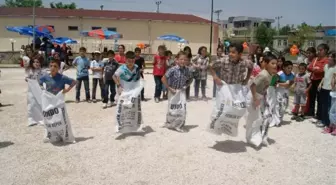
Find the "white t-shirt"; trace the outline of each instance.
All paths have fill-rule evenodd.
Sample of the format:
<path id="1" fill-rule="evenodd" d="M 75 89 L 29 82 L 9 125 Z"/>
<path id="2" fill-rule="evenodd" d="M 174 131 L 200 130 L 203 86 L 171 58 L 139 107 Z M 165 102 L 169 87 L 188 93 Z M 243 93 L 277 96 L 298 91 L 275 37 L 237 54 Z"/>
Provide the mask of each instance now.
<path id="1" fill-rule="evenodd" d="M 30 62 L 30 58 L 27 56 L 23 56 L 22 58 L 23 62 L 23 66 L 26 67 L 28 67 Z"/>
<path id="2" fill-rule="evenodd" d="M 95 60 L 93 60 L 90 65 L 91 70 L 93 68 L 103 68 L 104 66 L 104 65 L 102 61 L 98 61 L 98 62 Z M 92 74 L 93 74 L 93 78 L 98 79 L 104 78 L 103 77 L 103 72 L 101 71 L 93 71 Z"/>
<path id="3" fill-rule="evenodd" d="M 65 66 L 65 63 L 63 62 L 61 62 L 60 65 L 59 73 L 62 74 Z"/>
<path id="4" fill-rule="evenodd" d="M 139 66 L 135 65 L 133 70 L 131 71 L 129 70 L 125 64 L 124 64 L 120 66 L 114 74 L 115 76 L 120 78 L 120 84 L 124 90 L 125 91 L 129 91 L 134 89 L 139 84 L 140 80 L 140 73 L 138 73 L 138 67 Z"/>
<path id="5" fill-rule="evenodd" d="M 331 84 L 331 80 L 333 76 L 334 73 L 336 73 L 336 66 L 329 68 L 328 69 L 328 65 L 327 63 L 324 67 L 324 76 L 322 88 L 326 90 L 330 90 L 332 89 Z"/>

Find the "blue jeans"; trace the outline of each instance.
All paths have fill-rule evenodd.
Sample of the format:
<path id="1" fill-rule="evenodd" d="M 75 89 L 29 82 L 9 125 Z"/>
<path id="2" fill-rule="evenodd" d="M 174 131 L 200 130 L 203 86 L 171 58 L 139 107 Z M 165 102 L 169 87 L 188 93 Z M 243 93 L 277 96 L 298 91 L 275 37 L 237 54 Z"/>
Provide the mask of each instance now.
<path id="1" fill-rule="evenodd" d="M 162 88 L 163 85 L 161 80 L 162 76 L 160 76 L 154 75 L 155 87 L 155 91 L 154 98 L 160 98 L 161 94 Z"/>
<path id="2" fill-rule="evenodd" d="M 89 81 L 89 76 L 85 76 L 83 77 L 77 78 L 76 91 L 76 100 L 78 100 L 79 102 L 80 98 L 80 93 L 82 81 L 84 84 L 85 92 L 86 96 L 86 100 L 90 100 L 90 96 Z"/>
<path id="3" fill-rule="evenodd" d="M 115 100 L 116 92 L 116 85 L 114 81 L 115 80 L 105 80 L 105 91 L 103 103 L 108 103 L 109 97 L 112 104 Z M 109 90 L 110 92 L 110 98 L 109 95 Z"/>
<path id="4" fill-rule="evenodd" d="M 336 126 L 336 97 L 331 96 L 331 105 L 329 113 L 329 116 L 330 124 L 334 124 L 332 125 Z"/>
<path id="5" fill-rule="evenodd" d="M 198 97 L 199 93 L 199 89 L 201 85 L 201 90 L 203 98 L 204 97 L 206 97 L 206 80 L 195 79 L 194 85 L 195 89 L 194 88 L 195 92 L 195 97 Z"/>

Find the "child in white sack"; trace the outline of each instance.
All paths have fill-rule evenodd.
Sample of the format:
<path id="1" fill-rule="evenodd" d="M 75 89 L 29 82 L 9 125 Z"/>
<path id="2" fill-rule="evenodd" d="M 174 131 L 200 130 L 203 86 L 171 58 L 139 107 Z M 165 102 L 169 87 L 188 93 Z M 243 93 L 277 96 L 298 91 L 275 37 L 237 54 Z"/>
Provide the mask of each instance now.
<path id="1" fill-rule="evenodd" d="M 276 89 L 276 93 L 277 99 L 275 112 L 276 117 L 275 124 L 276 126 L 280 126 L 287 108 L 288 108 L 289 98 L 289 89 L 292 85 L 294 82 L 295 75 L 292 73 L 293 65 L 291 61 L 285 61 L 283 64 L 283 70 L 277 73 L 279 80 L 278 81 Z"/>
<path id="2" fill-rule="evenodd" d="M 251 105 L 247 108 L 248 113 L 246 121 L 246 136 L 247 142 L 256 146 L 259 147 L 261 143 L 268 145 L 267 138 L 267 133 L 268 127 L 270 123 L 271 113 L 270 108 L 266 100 L 267 90 L 272 80 L 272 76 L 276 74 L 277 70 L 277 62 L 276 58 L 273 54 L 269 53 L 265 53 L 263 57 L 263 61 L 266 65 L 264 69 L 256 76 L 251 85 L 250 88 L 252 96 L 252 100 Z"/>
<path id="3" fill-rule="evenodd" d="M 185 91 L 190 85 L 192 82 L 192 80 L 189 69 L 186 65 L 187 61 L 188 61 L 186 52 L 180 51 L 177 55 L 176 65 L 170 68 L 162 78 L 162 83 L 167 87 L 168 91 L 168 101 L 169 101 L 168 105 L 170 105 L 169 110 L 173 108 L 170 106 L 175 106 L 174 109 L 181 109 L 184 114 L 181 119 L 182 123 L 172 123 L 179 119 L 169 119 L 169 111 L 167 114 L 167 120 L 164 126 L 164 127 L 173 128 L 180 132 L 184 132 L 183 127 L 185 123 L 186 113 L 186 101 L 184 101 L 183 105 L 175 105 L 171 104 L 172 97 L 177 93 L 182 93 L 181 96 L 184 96 L 184 100 L 185 100 L 186 100 L 186 96 Z M 179 125 L 174 125 L 177 124 Z"/>
<path id="4" fill-rule="evenodd" d="M 41 98 L 39 97 L 34 97 L 33 93 L 32 92 L 28 90 L 27 98 L 27 102 L 28 108 L 27 106 L 28 116 L 28 126 L 32 126 L 38 124 L 43 124 L 43 120 L 42 109 L 36 100 L 34 102 L 34 98 Z M 41 65 L 43 61 L 43 57 L 41 55 L 37 55 L 31 60 L 30 60 L 29 64 L 26 69 L 26 75 L 25 80 L 28 81 L 28 79 L 38 81 L 43 74 L 42 70 L 41 69 Z"/>
<path id="5" fill-rule="evenodd" d="M 50 74 L 47 74 L 41 77 L 39 81 L 40 85 L 44 87 L 48 93 L 42 94 L 42 108 L 45 119 L 44 120 L 47 133 L 46 137 L 45 142 L 56 142 L 60 141 L 67 142 L 75 142 L 72 132 L 70 121 L 66 118 L 68 118 L 65 107 L 63 106 L 61 111 L 54 102 L 50 103 L 43 100 L 44 99 L 48 101 L 59 101 L 57 100 L 60 91 L 64 94 L 68 92 L 76 85 L 76 81 L 73 79 L 59 73 L 60 61 L 52 59 L 49 65 L 50 70 Z M 49 104 L 46 108 L 51 110 L 43 110 L 44 106 L 44 102 L 45 103 Z M 62 117 L 56 116 L 55 112 L 56 110 L 57 115 L 62 114 Z M 57 105 L 64 104 L 64 102 L 58 102 Z M 53 131 L 58 128 L 60 130 Z M 48 107 L 52 107 L 51 109 Z M 60 119 L 62 120 L 60 123 Z"/>
<path id="6" fill-rule="evenodd" d="M 113 75 L 113 79 L 118 88 L 118 93 L 120 94 L 118 99 L 116 119 L 117 122 L 116 127 L 116 132 L 121 133 L 128 133 L 135 132 L 139 131 L 142 127 L 141 101 L 140 95 L 143 88 L 143 86 L 140 82 L 141 77 L 140 74 L 140 69 L 135 63 L 135 54 L 132 50 L 125 53 L 126 59 L 126 63 L 120 66 Z"/>

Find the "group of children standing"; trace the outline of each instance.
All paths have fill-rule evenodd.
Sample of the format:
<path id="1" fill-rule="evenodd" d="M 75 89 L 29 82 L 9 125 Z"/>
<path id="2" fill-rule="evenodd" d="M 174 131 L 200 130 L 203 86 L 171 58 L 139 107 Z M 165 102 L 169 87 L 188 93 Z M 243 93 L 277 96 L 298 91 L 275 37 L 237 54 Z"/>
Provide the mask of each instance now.
<path id="1" fill-rule="evenodd" d="M 287 109 L 290 90 L 293 86 L 294 94 L 294 107 L 292 111 L 293 116 L 292 116 L 291 120 L 295 120 L 299 122 L 304 121 L 306 118 L 313 117 L 317 118 L 313 122 L 317 124 L 318 127 L 324 127 L 324 133 L 331 133 L 332 135 L 336 135 L 336 129 L 335 127 L 336 123 L 330 123 L 330 115 L 332 96 L 336 90 L 335 85 L 336 72 L 335 53 L 331 53 L 328 58 L 329 48 L 327 44 L 322 44 L 317 47 L 318 53 L 316 53 L 316 48 L 308 48 L 306 52 L 307 54 L 307 59 L 305 62 L 298 64 L 298 70 L 296 74 L 293 73 L 293 65 L 291 61 L 285 61 L 284 57 L 279 57 L 277 61 L 277 74 L 273 75 L 269 88 L 275 87 L 276 97 L 273 112 L 275 116 L 274 125 L 281 125 L 282 118 Z M 254 67 L 254 76 L 257 76 L 260 71 L 258 68 L 264 69 L 265 65 L 263 55 L 257 53 L 254 58 L 257 59 L 256 63 L 260 63 L 261 64 Z M 317 112 L 315 115 L 315 101 L 317 101 Z"/>

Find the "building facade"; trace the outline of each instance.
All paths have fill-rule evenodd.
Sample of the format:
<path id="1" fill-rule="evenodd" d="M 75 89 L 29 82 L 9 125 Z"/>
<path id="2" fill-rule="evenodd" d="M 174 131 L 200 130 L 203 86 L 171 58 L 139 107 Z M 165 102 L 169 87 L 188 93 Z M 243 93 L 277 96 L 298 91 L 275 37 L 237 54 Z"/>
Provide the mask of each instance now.
<path id="1" fill-rule="evenodd" d="M 330 51 L 336 51 L 336 35 L 334 34 L 330 34 L 328 33 L 332 30 L 335 30 L 334 32 L 336 33 L 336 26 L 325 26 L 315 32 L 314 35 L 311 40 L 307 40 L 301 48 L 302 49 L 306 49 L 309 47 L 316 47 L 320 44 L 324 43 L 329 45 L 330 49 Z M 289 47 L 290 43 L 291 44 L 289 40 L 289 36 L 287 35 L 283 36 L 282 35 L 278 36 L 275 36 L 274 39 L 273 44 L 273 48 L 279 51 L 281 51 Z"/>
<path id="2" fill-rule="evenodd" d="M 155 53 L 159 45 L 164 44 L 174 53 L 178 52 L 183 45 L 179 45 L 175 42 L 157 40 L 158 36 L 169 34 L 177 35 L 189 41 L 189 45 L 195 54 L 200 46 L 204 46 L 209 47 L 210 41 L 210 21 L 193 15 L 159 13 L 141 12 L 114 11 L 98 10 L 84 10 L 80 9 L 76 10 L 58 9 L 36 8 L 36 25 L 47 25 L 53 27 L 55 31 L 53 34 L 54 37 L 69 37 L 78 41 L 78 44 L 72 46 L 75 51 L 81 46 L 87 47 L 89 52 L 96 50 L 102 50 L 103 46 L 113 50 L 116 43 L 116 40 L 102 40 L 94 38 L 80 36 L 80 32 L 86 30 L 98 29 L 102 28 L 117 32 L 123 35 L 123 38 L 117 41 L 117 44 L 124 44 L 128 50 L 134 49 L 138 43 L 150 44 L 150 48 L 146 50 L 146 53 Z M 0 33 L 0 51 L 11 51 L 11 41 L 15 40 L 14 50 L 19 50 L 22 45 L 26 45 L 31 42 L 31 38 L 7 31 L 5 26 L 27 26 L 33 24 L 32 8 L 0 8 L 0 26 L 2 30 Z M 218 38 L 220 38 L 219 28 L 218 24 L 214 24 L 213 29 L 213 48 L 217 47 Z"/>
<path id="3" fill-rule="evenodd" d="M 254 37 L 256 28 L 262 23 L 266 25 L 267 27 L 271 27 L 271 24 L 275 22 L 275 20 L 273 19 L 269 19 L 254 17 L 241 16 L 237 16 L 235 17 L 229 17 L 228 20 L 224 20 L 220 21 L 221 29 L 222 27 L 223 35 L 224 39 L 229 39 L 232 41 L 245 41 L 253 43 L 255 42 Z"/>

